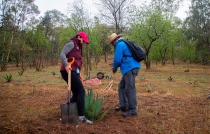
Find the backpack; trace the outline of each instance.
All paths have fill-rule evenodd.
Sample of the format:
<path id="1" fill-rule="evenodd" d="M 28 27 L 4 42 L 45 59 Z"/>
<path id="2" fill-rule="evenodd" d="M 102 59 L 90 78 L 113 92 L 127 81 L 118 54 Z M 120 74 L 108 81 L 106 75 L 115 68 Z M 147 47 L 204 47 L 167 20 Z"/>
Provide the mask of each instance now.
<path id="1" fill-rule="evenodd" d="M 132 56 L 136 61 L 140 62 L 145 59 L 146 55 L 145 50 L 135 42 L 127 40 L 124 40 L 124 41 L 127 45 L 131 51 L 132 52 Z M 125 55 L 124 57 L 129 57 Z"/>

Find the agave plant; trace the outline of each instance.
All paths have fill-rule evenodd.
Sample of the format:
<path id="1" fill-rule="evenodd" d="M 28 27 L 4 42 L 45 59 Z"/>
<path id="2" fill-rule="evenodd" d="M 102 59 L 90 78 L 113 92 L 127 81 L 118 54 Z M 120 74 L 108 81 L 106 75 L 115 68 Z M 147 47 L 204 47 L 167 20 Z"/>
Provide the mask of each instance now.
<path id="1" fill-rule="evenodd" d="M 173 79 L 170 75 L 168 78 L 169 81 L 172 81 Z"/>
<path id="2" fill-rule="evenodd" d="M 97 120 L 99 114 L 103 103 L 103 97 L 99 98 L 98 99 L 98 94 L 96 98 L 94 98 L 93 92 L 92 88 L 91 90 L 89 90 L 87 94 L 85 96 L 85 116 L 91 120 Z M 108 113 L 109 109 L 107 110 L 103 113 L 99 119 L 100 120 L 102 120 L 105 116 Z"/>
<path id="3" fill-rule="evenodd" d="M 19 71 L 18 74 L 21 76 L 23 73 L 23 71 Z"/>
<path id="4" fill-rule="evenodd" d="M 50 72 L 54 75 L 52 76 L 56 75 L 56 72 L 55 71 Z"/>
<path id="5" fill-rule="evenodd" d="M 4 77 L 7 82 L 13 81 L 12 80 L 12 75 L 10 74 L 11 75 L 7 75 Z"/>

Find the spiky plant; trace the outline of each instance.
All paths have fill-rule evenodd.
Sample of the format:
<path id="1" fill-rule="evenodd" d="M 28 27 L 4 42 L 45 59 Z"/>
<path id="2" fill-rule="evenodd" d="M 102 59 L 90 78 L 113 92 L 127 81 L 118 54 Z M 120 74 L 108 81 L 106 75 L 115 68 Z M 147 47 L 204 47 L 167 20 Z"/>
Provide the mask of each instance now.
<path id="1" fill-rule="evenodd" d="M 4 77 L 7 82 L 11 82 L 12 80 L 12 75 L 11 74 L 9 75 L 4 76 Z"/>
<path id="2" fill-rule="evenodd" d="M 20 71 L 18 73 L 20 77 L 23 73 L 23 71 Z"/>
<path id="3" fill-rule="evenodd" d="M 50 72 L 54 75 L 52 76 L 56 75 L 55 71 Z"/>
<path id="4" fill-rule="evenodd" d="M 172 81 L 173 79 L 170 75 L 168 78 L 169 81 Z"/>
<path id="5" fill-rule="evenodd" d="M 99 98 L 98 99 L 98 94 L 96 98 L 94 98 L 93 92 L 92 88 L 85 96 L 85 116 L 91 120 L 95 121 L 96 120 L 97 120 L 99 114 L 103 103 L 103 97 Z M 109 109 L 107 110 L 103 113 L 99 119 L 100 120 L 102 120 L 109 110 Z"/>

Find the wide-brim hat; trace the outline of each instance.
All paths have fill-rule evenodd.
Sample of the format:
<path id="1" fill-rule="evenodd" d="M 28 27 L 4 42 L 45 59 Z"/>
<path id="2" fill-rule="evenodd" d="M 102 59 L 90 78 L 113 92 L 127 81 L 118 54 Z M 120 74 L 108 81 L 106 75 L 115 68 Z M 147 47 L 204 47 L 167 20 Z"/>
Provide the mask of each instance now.
<path id="1" fill-rule="evenodd" d="M 122 37 L 122 34 L 118 34 L 118 35 L 115 33 L 113 33 L 108 37 L 109 43 L 111 43 L 116 39 L 119 37 Z"/>

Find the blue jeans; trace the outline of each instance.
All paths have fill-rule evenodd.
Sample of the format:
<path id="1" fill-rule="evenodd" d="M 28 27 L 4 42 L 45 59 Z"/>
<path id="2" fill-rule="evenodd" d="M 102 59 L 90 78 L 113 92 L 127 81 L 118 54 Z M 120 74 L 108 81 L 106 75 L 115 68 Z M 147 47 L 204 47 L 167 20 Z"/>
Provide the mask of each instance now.
<path id="1" fill-rule="evenodd" d="M 118 91 L 120 107 L 124 107 L 127 108 L 127 111 L 132 112 L 137 112 L 137 100 L 136 91 L 135 82 L 135 78 L 137 75 L 139 71 L 140 70 L 136 68 L 128 72 L 124 75 L 123 76 L 120 82 L 118 87 Z"/>

